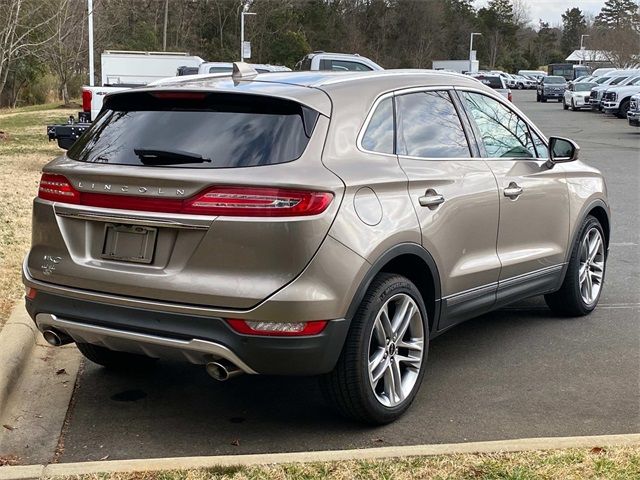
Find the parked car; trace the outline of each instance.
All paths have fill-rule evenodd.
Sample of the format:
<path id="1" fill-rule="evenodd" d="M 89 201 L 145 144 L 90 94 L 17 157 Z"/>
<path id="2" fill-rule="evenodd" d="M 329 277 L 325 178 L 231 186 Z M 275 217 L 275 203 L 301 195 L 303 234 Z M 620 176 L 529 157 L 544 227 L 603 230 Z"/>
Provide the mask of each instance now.
<path id="1" fill-rule="evenodd" d="M 537 85 L 537 80 L 520 75 L 514 75 L 510 75 L 514 78 L 515 82 L 515 88 L 520 89 L 535 89 Z"/>
<path id="2" fill-rule="evenodd" d="M 495 90 L 510 101 L 512 101 L 512 91 L 508 88 L 506 84 L 503 76 L 497 74 L 487 73 L 476 74 L 470 76 L 487 86 Z"/>
<path id="3" fill-rule="evenodd" d="M 233 69 L 233 62 L 205 62 L 200 65 L 197 74 L 223 73 L 231 73 Z M 265 64 L 250 64 L 258 73 L 279 72 L 291 71 L 291 69 L 285 66 Z"/>
<path id="4" fill-rule="evenodd" d="M 496 91 L 462 75 L 420 71 L 259 73 L 245 65 L 236 65 L 233 77 L 197 79 L 109 94 L 102 115 L 69 151 L 45 166 L 33 208 L 33 241 L 23 269 L 27 310 L 50 345 L 74 342 L 87 359 L 110 368 L 132 369 L 160 358 L 179 358 L 204 366 L 215 379 L 224 380 L 242 374 L 319 375 L 323 391 L 341 413 L 367 423 L 382 424 L 398 418 L 412 404 L 425 374 L 429 340 L 465 320 L 529 297 L 543 294 L 552 312 L 578 317 L 595 310 L 603 288 L 609 239 L 609 209 L 604 180 L 598 170 L 578 161 L 579 147 L 570 140 L 546 136 L 521 112 Z"/>
<path id="5" fill-rule="evenodd" d="M 569 84 L 564 92 L 563 107 L 565 110 L 570 109 L 574 111 L 586 108 L 590 108 L 590 90 L 597 85 L 596 83 L 582 82 L 576 82 L 578 83 Z"/>
<path id="6" fill-rule="evenodd" d="M 307 55 L 297 62 L 294 69 L 296 70 L 309 71 L 327 70 L 336 71 L 363 71 L 382 70 L 382 67 L 368 58 L 355 54 L 336 53 L 320 51 L 316 51 Z"/>
<path id="7" fill-rule="evenodd" d="M 537 86 L 537 96 L 536 101 L 546 103 L 548 99 L 555 99 L 559 102 L 563 101 L 565 89 L 568 86 L 564 77 L 548 75 L 548 76 L 541 78 L 541 79 Z"/>
<path id="8" fill-rule="evenodd" d="M 536 81 L 538 81 L 543 77 L 547 76 L 547 72 L 543 71 L 533 70 L 519 70 L 517 73 L 524 76 L 536 79 Z"/>
<path id="9" fill-rule="evenodd" d="M 603 93 L 602 100 L 602 108 L 605 113 L 613 114 L 620 118 L 627 119 L 627 113 L 630 107 L 631 96 L 640 93 L 640 75 L 638 75 L 629 79 L 624 85 L 609 88 Z"/>
<path id="10" fill-rule="evenodd" d="M 629 125 L 637 127 L 640 127 L 640 94 L 637 94 L 631 97 L 629 109 L 627 113 L 627 117 Z"/>
<path id="11" fill-rule="evenodd" d="M 608 73 L 599 84 L 599 85 L 591 90 L 590 103 L 592 110 L 602 110 L 602 97 L 605 91 L 614 86 L 621 85 L 619 86 L 625 85 L 627 81 L 628 81 L 637 74 L 635 70 L 619 70 Z"/>

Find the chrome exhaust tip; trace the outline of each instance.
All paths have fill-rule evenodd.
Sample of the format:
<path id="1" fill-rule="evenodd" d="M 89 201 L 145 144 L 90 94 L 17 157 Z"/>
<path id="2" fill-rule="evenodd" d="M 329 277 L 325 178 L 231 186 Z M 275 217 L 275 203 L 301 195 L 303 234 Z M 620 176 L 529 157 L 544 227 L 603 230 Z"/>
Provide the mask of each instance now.
<path id="1" fill-rule="evenodd" d="M 52 329 L 47 329 L 42 332 L 42 334 L 46 342 L 55 347 L 58 347 L 72 342 L 72 339 L 66 335 L 62 333 Z"/>
<path id="2" fill-rule="evenodd" d="M 222 382 L 239 375 L 243 373 L 241 369 L 229 362 L 221 361 L 214 361 L 206 364 L 206 370 L 209 375 L 216 380 Z"/>

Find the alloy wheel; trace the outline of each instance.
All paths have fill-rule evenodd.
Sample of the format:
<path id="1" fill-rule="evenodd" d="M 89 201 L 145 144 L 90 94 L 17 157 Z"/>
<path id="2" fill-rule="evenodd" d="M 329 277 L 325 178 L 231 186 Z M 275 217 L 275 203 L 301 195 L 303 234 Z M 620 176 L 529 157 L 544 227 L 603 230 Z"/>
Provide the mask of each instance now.
<path id="1" fill-rule="evenodd" d="M 579 283 L 581 296 L 586 305 L 591 305 L 597 300 L 602 286 L 604 276 L 605 264 L 604 244 L 602 235 L 597 228 L 593 227 L 586 232 L 581 243 L 580 252 Z"/>
<path id="2" fill-rule="evenodd" d="M 400 293 L 390 298 L 380 309 L 376 317 L 370 336 L 368 365 L 370 386 L 377 400 L 386 407 L 394 407 L 400 405 L 411 393 L 418 379 L 423 362 L 425 339 L 425 330 L 421 313 L 415 301 L 408 294 Z"/>

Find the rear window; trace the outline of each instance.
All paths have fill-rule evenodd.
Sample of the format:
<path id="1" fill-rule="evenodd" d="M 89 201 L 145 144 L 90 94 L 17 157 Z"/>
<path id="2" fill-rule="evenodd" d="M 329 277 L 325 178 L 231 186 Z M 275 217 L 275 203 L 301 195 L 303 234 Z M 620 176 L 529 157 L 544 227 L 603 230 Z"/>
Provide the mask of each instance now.
<path id="1" fill-rule="evenodd" d="M 176 98 L 171 97 L 172 92 L 119 94 L 107 99 L 104 111 L 85 134 L 68 151 L 69 158 L 84 162 L 144 166 L 165 166 L 185 168 L 224 168 L 262 166 L 289 162 L 299 158 L 307 146 L 319 114 L 293 101 L 255 95 L 208 93 L 175 93 Z M 164 98 L 153 98 L 162 94 Z"/>
<path id="2" fill-rule="evenodd" d="M 503 89 L 504 87 L 502 78 L 498 76 L 478 76 L 480 77 L 476 77 L 479 81 L 490 87 L 494 89 Z"/>

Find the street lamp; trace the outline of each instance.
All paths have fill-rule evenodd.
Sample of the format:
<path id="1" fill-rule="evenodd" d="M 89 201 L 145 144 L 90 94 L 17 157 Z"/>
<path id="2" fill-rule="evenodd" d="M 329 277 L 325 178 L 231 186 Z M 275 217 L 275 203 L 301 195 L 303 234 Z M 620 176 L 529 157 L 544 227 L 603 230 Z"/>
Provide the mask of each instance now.
<path id="1" fill-rule="evenodd" d="M 245 41 L 244 38 L 245 38 L 244 33 L 245 15 L 258 15 L 255 13 L 249 12 L 247 11 L 249 6 L 248 4 L 245 4 L 241 13 L 241 34 L 240 57 L 240 61 L 243 62 L 245 57 L 244 52 Z"/>
<path id="2" fill-rule="evenodd" d="M 584 44 L 584 39 L 585 37 L 589 37 L 591 36 L 587 34 L 583 34 L 582 36 L 581 34 L 580 45 L 580 49 L 581 53 L 579 63 L 581 66 L 584 58 L 584 53 L 585 49 Z"/>
<path id="3" fill-rule="evenodd" d="M 480 36 L 483 34 L 478 32 L 474 32 L 470 34 L 470 40 L 469 61 L 469 73 L 474 73 L 472 72 L 473 58 L 473 42 L 474 36 Z"/>

